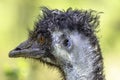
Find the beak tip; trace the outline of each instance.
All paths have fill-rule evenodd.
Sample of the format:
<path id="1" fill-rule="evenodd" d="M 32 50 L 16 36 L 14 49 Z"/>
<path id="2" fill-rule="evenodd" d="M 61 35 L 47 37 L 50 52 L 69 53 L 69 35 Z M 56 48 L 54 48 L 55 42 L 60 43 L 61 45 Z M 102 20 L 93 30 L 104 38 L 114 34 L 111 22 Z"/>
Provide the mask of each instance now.
<path id="1" fill-rule="evenodd" d="M 16 57 L 16 53 L 14 51 L 10 51 L 8 55 L 11 59 L 12 58 Z"/>
<path id="2" fill-rule="evenodd" d="M 8 55 L 11 59 L 14 55 L 13 54 L 11 50 Z"/>

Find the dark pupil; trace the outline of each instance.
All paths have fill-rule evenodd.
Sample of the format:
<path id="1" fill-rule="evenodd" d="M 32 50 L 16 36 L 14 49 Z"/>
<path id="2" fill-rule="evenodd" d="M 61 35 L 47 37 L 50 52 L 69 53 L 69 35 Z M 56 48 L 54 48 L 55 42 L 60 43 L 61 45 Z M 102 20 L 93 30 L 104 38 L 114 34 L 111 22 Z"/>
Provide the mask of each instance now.
<path id="1" fill-rule="evenodd" d="M 69 40 L 67 39 L 65 39 L 63 43 L 65 45 L 63 46 L 68 46 L 69 44 Z"/>

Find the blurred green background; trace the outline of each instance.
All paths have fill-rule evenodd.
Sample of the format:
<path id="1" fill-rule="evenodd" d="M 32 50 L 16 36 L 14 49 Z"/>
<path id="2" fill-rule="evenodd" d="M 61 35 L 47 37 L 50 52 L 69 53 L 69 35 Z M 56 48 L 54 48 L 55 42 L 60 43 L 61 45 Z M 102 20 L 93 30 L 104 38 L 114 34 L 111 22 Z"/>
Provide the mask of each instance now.
<path id="1" fill-rule="evenodd" d="M 8 53 L 11 49 L 15 48 L 18 44 L 26 39 L 28 35 L 27 30 L 28 28 L 32 29 L 35 21 L 37 20 L 37 16 L 40 12 L 40 6 L 46 6 L 49 8 L 54 9 L 54 8 L 67 10 L 66 9 L 70 7 L 74 9 L 92 9 L 97 11 L 104 12 L 101 16 L 100 21 L 100 29 L 99 27 L 100 32 L 98 34 L 100 41 L 101 46 L 104 59 L 105 75 L 107 80 L 120 80 L 120 0 L 0 0 L 0 80 L 49 80 L 61 80 L 60 78 L 60 74 L 57 69 L 52 68 L 45 66 L 47 65 L 39 64 L 40 63 L 31 59 L 21 59 L 23 58 L 12 59 L 8 57 Z"/>

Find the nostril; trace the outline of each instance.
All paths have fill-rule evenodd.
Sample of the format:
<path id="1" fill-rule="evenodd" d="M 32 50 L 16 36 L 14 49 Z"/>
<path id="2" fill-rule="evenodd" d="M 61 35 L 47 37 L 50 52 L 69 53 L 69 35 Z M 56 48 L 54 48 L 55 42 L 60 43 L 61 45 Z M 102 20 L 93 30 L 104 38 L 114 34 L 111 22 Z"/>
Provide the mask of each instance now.
<path id="1" fill-rule="evenodd" d="M 41 48 L 41 50 L 44 50 L 44 48 Z"/>
<path id="2" fill-rule="evenodd" d="M 15 48 L 15 50 L 21 50 L 21 48 L 17 48 L 19 47 Z"/>

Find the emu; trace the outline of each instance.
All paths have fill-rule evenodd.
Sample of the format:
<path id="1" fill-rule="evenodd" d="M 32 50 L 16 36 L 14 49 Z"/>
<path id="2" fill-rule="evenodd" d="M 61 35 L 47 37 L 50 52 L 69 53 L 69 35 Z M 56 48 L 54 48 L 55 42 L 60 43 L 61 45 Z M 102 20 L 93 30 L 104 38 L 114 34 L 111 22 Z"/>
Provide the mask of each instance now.
<path id="1" fill-rule="evenodd" d="M 96 36 L 97 29 L 96 31 L 96 29 L 99 24 L 99 13 L 93 10 L 79 10 L 70 8 L 65 11 L 63 11 L 56 9 L 49 9 L 45 7 L 41 9 L 43 14 L 40 16 L 39 17 L 37 22 L 35 22 L 35 26 L 33 31 L 29 31 L 29 36 L 27 40 L 23 42 L 13 50 L 9 52 L 9 57 L 14 58 L 22 57 L 27 58 L 32 58 L 40 61 L 47 64 L 48 65 L 52 65 L 50 66 L 56 67 L 61 70 L 64 79 L 62 80 L 105 80 L 103 72 L 103 59 L 98 39 Z"/>

